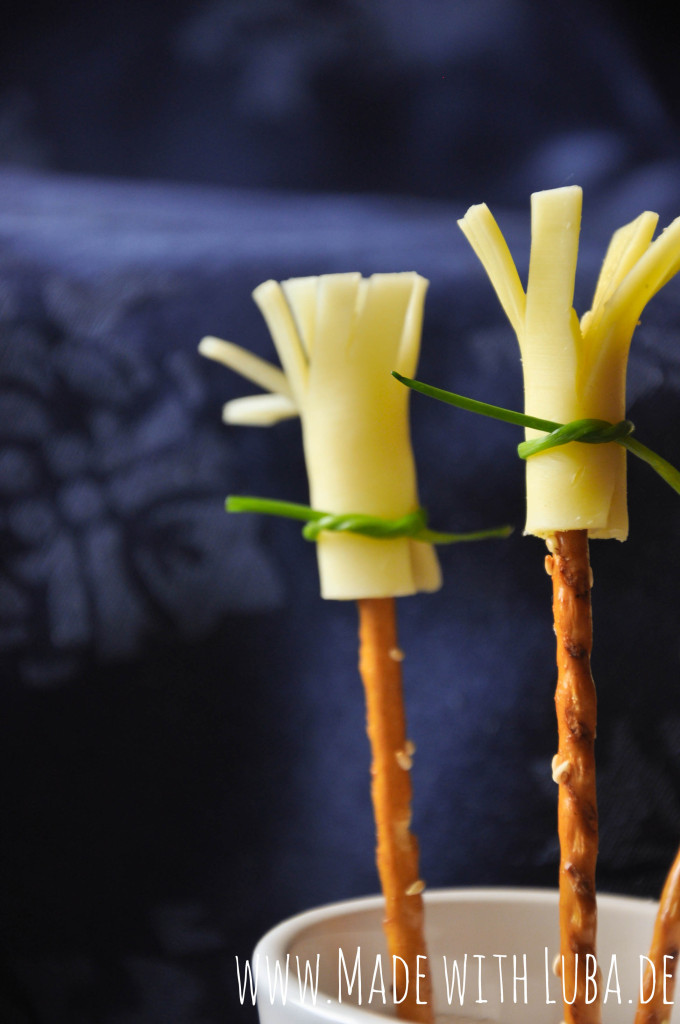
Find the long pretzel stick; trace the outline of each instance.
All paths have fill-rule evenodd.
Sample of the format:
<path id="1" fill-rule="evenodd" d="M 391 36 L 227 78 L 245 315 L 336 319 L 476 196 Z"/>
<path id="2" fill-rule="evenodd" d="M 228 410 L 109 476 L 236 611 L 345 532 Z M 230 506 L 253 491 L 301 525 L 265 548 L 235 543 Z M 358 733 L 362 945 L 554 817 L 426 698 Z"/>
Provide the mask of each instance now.
<path id="1" fill-rule="evenodd" d="M 643 981 L 641 995 L 636 1014 L 634 1024 L 661 1024 L 668 1021 L 671 1013 L 678 957 L 680 950 L 680 854 L 679 850 L 664 884 L 656 919 L 648 958 L 654 966 L 647 966 Z"/>
<path id="2" fill-rule="evenodd" d="M 398 1015 L 404 1019 L 431 1024 L 433 1017 L 430 982 L 425 958 L 426 952 L 423 928 L 423 883 L 419 877 L 417 840 L 410 830 L 412 789 L 409 769 L 414 747 L 407 741 L 402 684 L 401 659 L 397 636 L 395 600 L 390 597 L 358 599 L 360 643 L 359 667 L 365 690 L 367 727 L 372 753 L 371 790 L 377 837 L 377 866 L 385 902 L 384 929 L 390 956 L 397 956 L 395 976 Z M 407 963 L 408 980 L 400 961 Z"/>
<path id="3" fill-rule="evenodd" d="M 560 844 L 559 903 L 560 937 L 565 1024 L 600 1024 L 601 1007 L 592 982 L 588 984 L 587 973 L 593 976 L 597 918 L 595 887 L 595 870 L 598 847 L 598 831 L 594 747 L 597 707 L 595 689 L 590 669 L 592 643 L 591 586 L 587 530 L 556 532 L 552 541 L 552 554 L 546 563 L 553 580 L 553 609 L 557 646 L 558 679 L 555 697 L 559 742 L 558 752 L 553 762 L 553 776 L 559 785 L 558 826 Z"/>

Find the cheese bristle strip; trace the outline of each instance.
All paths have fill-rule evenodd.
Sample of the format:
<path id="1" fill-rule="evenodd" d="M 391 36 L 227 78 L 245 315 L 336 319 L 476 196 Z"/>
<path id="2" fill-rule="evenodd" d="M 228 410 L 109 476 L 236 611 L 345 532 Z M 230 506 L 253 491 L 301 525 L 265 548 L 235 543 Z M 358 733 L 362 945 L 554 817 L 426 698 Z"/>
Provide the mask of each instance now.
<path id="1" fill-rule="evenodd" d="M 366 279 L 356 272 L 262 283 L 252 294 L 267 323 L 281 363 L 281 369 L 232 344 L 209 338 L 202 341 L 199 351 L 222 362 L 271 393 L 233 400 L 225 405 L 224 418 L 229 423 L 268 425 L 295 414 L 300 415 L 311 505 L 336 514 L 359 513 L 395 519 L 419 508 L 415 465 L 410 438 L 407 391 L 390 376 L 393 369 L 412 376 L 418 360 L 424 301 L 428 282 L 416 273 L 376 274 Z M 442 580 L 433 545 L 405 537 L 379 540 L 346 533 L 324 533 L 318 538 L 317 551 L 322 597 L 333 599 L 398 596 L 439 589 Z"/>
<path id="2" fill-rule="evenodd" d="M 680 955 L 680 849 L 665 881 L 656 918 L 634 1024 L 662 1024 L 669 1021 L 677 977 L 678 959 Z"/>
<path id="3" fill-rule="evenodd" d="M 363 599 L 358 602 L 360 643 L 359 665 L 365 693 L 367 730 L 372 750 L 371 791 L 376 829 L 376 860 L 385 902 L 384 930 L 390 959 L 394 956 L 396 990 L 394 994 L 398 1016 L 410 1021 L 431 1022 L 433 1018 L 430 978 L 426 968 L 426 953 L 423 925 L 424 916 L 422 894 L 425 885 L 420 878 L 418 844 L 410 828 L 412 791 L 410 772 L 413 749 L 407 738 L 402 689 L 401 653 L 398 643 L 394 598 Z"/>
<path id="4" fill-rule="evenodd" d="M 574 186 L 532 194 L 532 239 L 526 294 L 501 231 L 485 205 L 472 206 L 459 223 L 487 273 L 519 341 L 524 377 L 525 413 L 563 423 L 590 417 L 616 423 L 625 418 L 626 367 L 631 337 L 647 302 L 680 269 L 680 217 L 652 242 L 658 217 L 647 211 L 614 234 L 604 259 L 590 310 L 579 320 L 572 306 L 581 219 L 582 191 Z M 587 530 L 589 537 L 625 539 L 628 532 L 625 452 L 619 444 L 585 445 L 574 442 L 528 458 L 526 470 L 527 504 L 526 533 L 548 538 L 555 530 Z M 526 438 L 542 436 L 537 430 L 527 429 Z"/>

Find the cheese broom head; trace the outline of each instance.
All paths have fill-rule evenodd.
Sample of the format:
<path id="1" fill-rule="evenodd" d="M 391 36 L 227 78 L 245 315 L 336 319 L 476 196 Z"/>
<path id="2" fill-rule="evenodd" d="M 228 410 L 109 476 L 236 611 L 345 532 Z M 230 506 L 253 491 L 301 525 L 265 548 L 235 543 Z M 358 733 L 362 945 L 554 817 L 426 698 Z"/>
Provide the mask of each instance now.
<path id="1" fill-rule="evenodd" d="M 414 273 L 377 274 L 365 279 L 358 272 L 265 282 L 252 294 L 269 327 L 281 364 L 280 369 L 230 346 L 227 352 L 216 339 L 203 339 L 201 351 L 228 364 L 268 390 L 269 394 L 234 401 L 225 407 L 225 419 L 231 422 L 268 424 L 289 415 L 300 415 L 312 508 L 335 514 L 358 513 L 395 519 L 419 508 L 415 466 L 410 436 L 408 412 L 409 392 L 391 376 L 392 369 L 411 377 L 417 365 L 427 280 Z M 437 589 L 442 584 L 438 560 L 431 544 L 409 538 L 375 539 L 348 533 L 324 532 L 316 540 L 322 597 L 340 599 L 399 596 Z"/>
<path id="2" fill-rule="evenodd" d="M 633 332 L 646 303 L 680 268 L 680 217 L 652 242 L 658 215 L 646 212 L 614 234 L 606 254 L 595 291 L 592 308 L 579 320 L 572 306 L 581 217 L 582 191 L 576 186 L 534 193 L 531 200 L 532 232 L 528 285 L 525 292 L 501 231 L 485 205 L 473 206 L 459 223 L 486 270 L 516 334 L 522 357 L 526 414 L 563 423 L 588 417 L 616 423 L 624 419 L 627 359 Z M 587 530 L 590 537 L 626 539 L 628 531 L 625 449 L 615 443 L 592 445 L 574 442 L 530 457 L 526 469 L 527 507 L 526 533 L 546 537 L 558 531 Z M 542 437 L 540 431 L 527 429 L 526 438 Z"/>

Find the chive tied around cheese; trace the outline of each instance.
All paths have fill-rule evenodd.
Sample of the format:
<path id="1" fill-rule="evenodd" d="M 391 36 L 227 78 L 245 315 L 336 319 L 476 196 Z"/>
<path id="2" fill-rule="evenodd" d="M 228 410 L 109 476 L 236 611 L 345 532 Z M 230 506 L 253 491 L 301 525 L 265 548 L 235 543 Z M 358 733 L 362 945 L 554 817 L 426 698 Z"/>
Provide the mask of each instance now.
<path id="1" fill-rule="evenodd" d="M 527 427 L 541 432 L 541 436 L 520 443 L 516 450 L 521 459 L 531 458 L 544 451 L 573 441 L 581 443 L 617 443 L 649 465 L 676 493 L 680 494 L 680 471 L 665 459 L 632 436 L 635 426 L 630 420 L 623 420 L 616 424 L 610 424 L 603 420 L 582 419 L 563 424 L 518 412 L 477 400 L 403 376 L 394 370 L 392 375 L 404 385 L 420 393 L 453 406 L 514 425 Z"/>

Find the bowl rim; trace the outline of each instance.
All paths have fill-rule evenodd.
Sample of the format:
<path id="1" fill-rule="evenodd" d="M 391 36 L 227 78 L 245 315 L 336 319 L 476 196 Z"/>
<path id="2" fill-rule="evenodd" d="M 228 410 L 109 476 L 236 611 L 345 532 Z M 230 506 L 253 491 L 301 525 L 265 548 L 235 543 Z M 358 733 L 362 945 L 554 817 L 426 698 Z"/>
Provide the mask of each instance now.
<path id="1" fill-rule="evenodd" d="M 343 915 L 364 912 L 379 911 L 384 905 L 384 898 L 377 894 L 334 901 L 299 912 L 274 925 L 256 942 L 255 951 L 264 944 L 277 945 L 301 931 L 325 920 L 332 920 Z M 548 887 L 471 887 L 439 888 L 425 891 L 423 895 L 425 905 L 452 902 L 512 902 L 518 899 L 530 903 L 558 903 L 559 889 Z M 641 905 L 658 906 L 658 900 L 651 897 L 604 892 L 597 895 L 598 907 L 613 907 L 617 905 Z"/>
<path id="2" fill-rule="evenodd" d="M 256 944 L 252 956 L 285 957 L 296 938 L 317 925 L 357 913 L 378 912 L 384 907 L 384 896 L 375 894 L 330 902 L 298 913 L 280 922 L 265 933 Z M 480 887 L 464 887 L 436 888 L 423 893 L 426 911 L 428 905 L 451 903 L 497 903 L 506 904 L 520 900 L 526 904 L 552 905 L 557 912 L 559 893 L 557 888 L 490 886 Z M 295 993 L 289 993 L 288 1002 L 301 1012 L 315 1014 L 315 1019 L 327 1019 L 335 1024 L 371 1024 L 393 1019 L 364 1007 L 359 1008 L 333 1000 L 326 1006 L 319 1004 L 313 1006 L 297 998 Z M 649 897 L 606 892 L 597 894 L 598 908 L 658 907 L 658 900 Z M 361 1009 L 361 1018 L 357 1016 L 357 1009 Z"/>

